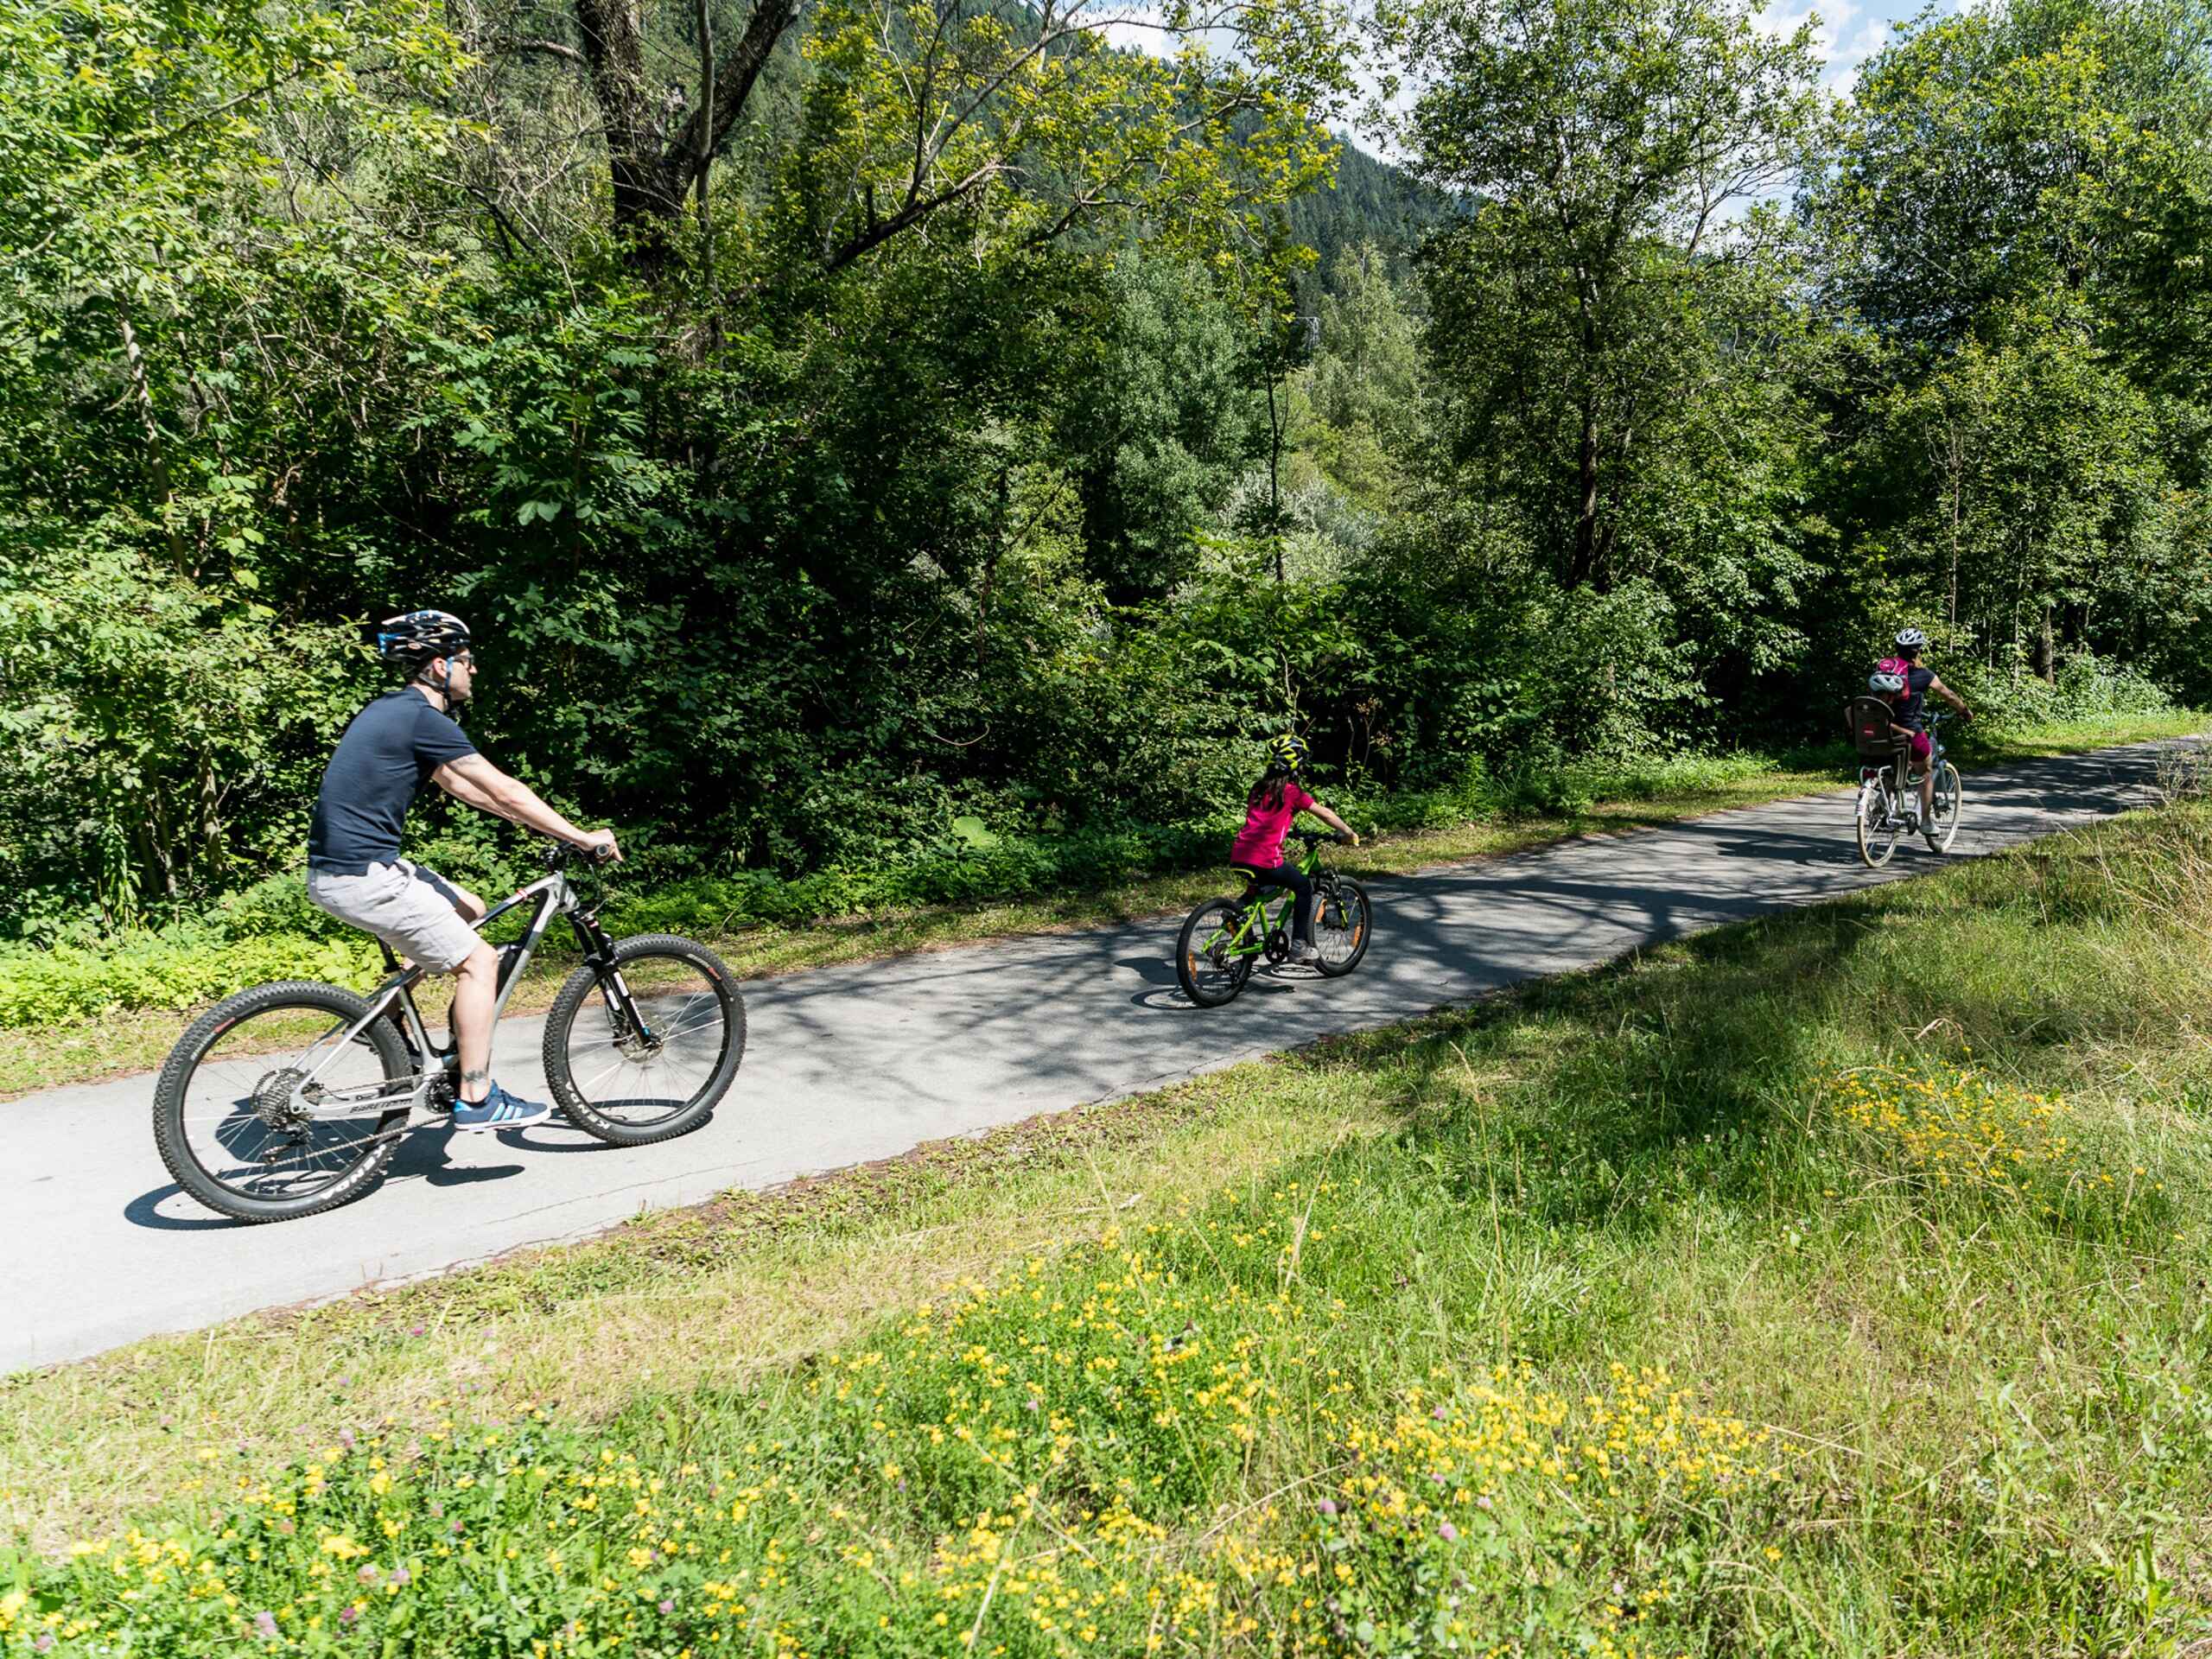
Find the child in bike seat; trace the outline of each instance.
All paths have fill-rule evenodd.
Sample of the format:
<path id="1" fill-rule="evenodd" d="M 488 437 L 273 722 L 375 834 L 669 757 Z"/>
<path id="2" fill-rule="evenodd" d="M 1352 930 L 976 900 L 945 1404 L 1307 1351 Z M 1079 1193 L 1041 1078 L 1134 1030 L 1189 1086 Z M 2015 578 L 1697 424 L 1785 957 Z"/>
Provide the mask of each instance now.
<path id="1" fill-rule="evenodd" d="M 1230 863 L 1247 874 L 1257 887 L 1288 889 L 1295 896 L 1293 961 L 1310 963 L 1318 955 L 1312 938 L 1313 880 L 1283 857 L 1284 842 L 1299 811 L 1309 811 L 1333 829 L 1340 838 L 1357 846 L 1360 837 L 1329 808 L 1319 803 L 1303 788 L 1300 780 L 1310 754 L 1306 742 L 1289 734 L 1271 742 L 1268 766 L 1248 793 L 1246 824 L 1232 843 Z"/>

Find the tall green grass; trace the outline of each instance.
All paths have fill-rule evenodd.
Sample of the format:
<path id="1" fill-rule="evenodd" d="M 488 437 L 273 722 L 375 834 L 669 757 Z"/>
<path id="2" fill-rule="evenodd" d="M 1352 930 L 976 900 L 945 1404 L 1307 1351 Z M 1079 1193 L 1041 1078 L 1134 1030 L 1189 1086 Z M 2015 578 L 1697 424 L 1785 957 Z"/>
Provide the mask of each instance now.
<path id="1" fill-rule="evenodd" d="M 274 1480 L 227 1474 L 221 1445 L 168 1515 L 66 1560 L 17 1561 L 9 1650 L 626 1653 L 2099 1655 L 2174 1652 L 2212 1635 L 2212 1423 L 2203 1292 L 2212 1109 L 2212 808 L 2139 816 L 1792 916 L 1726 930 L 1404 1031 L 1351 1039 L 1244 1076 L 1239 1086 L 1301 1115 L 1388 1101 L 1398 1128 L 1354 1139 L 1053 1259 L 1017 1259 L 935 1292 L 868 1338 L 760 1378 L 637 1396 L 608 1421 L 575 1424 L 542 1409 L 414 1433 L 353 1422 L 334 1394 L 329 1448 Z"/>

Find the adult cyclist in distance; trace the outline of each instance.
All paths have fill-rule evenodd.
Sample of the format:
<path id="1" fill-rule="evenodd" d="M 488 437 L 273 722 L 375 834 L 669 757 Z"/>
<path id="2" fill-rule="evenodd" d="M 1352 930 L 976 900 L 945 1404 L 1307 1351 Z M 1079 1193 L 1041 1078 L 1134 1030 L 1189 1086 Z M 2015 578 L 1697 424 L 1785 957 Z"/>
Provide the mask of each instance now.
<path id="1" fill-rule="evenodd" d="M 1932 765 L 1933 741 L 1927 729 L 1927 698 L 1932 692 L 1951 705 L 1963 721 L 1972 721 L 1973 715 L 1968 705 L 1919 661 L 1929 643 L 1926 634 L 1916 627 L 1906 627 L 1895 637 L 1896 655 L 1877 664 L 1876 680 L 1895 679 L 1901 689 L 1891 697 L 1896 709 L 1895 722 L 1910 734 L 1913 764 L 1920 769 L 1918 830 L 1931 848 L 1940 844 L 1934 820 L 1935 769 Z"/>
<path id="2" fill-rule="evenodd" d="M 422 609 L 385 620 L 373 632 L 380 657 L 404 671 L 405 683 L 369 702 L 347 726 L 325 769 L 309 831 L 308 888 L 311 901 L 335 918 L 368 932 L 423 968 L 457 977 L 449 1017 L 461 1071 L 453 1125 L 468 1132 L 518 1128 L 546 1118 L 550 1108 L 510 1095 L 490 1077 L 490 1055 L 498 974 L 498 952 L 468 925 L 487 912 L 483 900 L 400 855 L 402 828 L 415 798 L 426 780 L 465 804 L 617 861 L 620 852 L 611 830 L 582 830 L 478 753 L 454 715 L 472 696 L 474 662 L 468 628 L 448 612 Z"/>

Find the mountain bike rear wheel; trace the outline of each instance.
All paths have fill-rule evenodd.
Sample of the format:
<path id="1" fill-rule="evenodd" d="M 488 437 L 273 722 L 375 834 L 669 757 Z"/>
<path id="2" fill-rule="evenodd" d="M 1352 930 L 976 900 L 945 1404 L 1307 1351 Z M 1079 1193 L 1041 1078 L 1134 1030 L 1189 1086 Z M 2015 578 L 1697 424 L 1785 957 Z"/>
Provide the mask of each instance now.
<path id="1" fill-rule="evenodd" d="M 1363 957 L 1371 938 L 1371 912 L 1366 891 L 1358 881 L 1336 876 L 1316 895 L 1313 921 L 1317 969 L 1325 976 L 1337 977 L 1351 973 Z"/>
<path id="2" fill-rule="evenodd" d="M 1219 1007 L 1235 998 L 1246 985 L 1257 958 L 1251 941 L 1236 942 L 1247 920 L 1248 908 L 1228 899 L 1217 899 L 1201 905 L 1185 920 L 1179 938 L 1176 957 L 1178 980 L 1185 995 L 1198 1007 Z"/>
<path id="3" fill-rule="evenodd" d="M 1885 779 L 1862 784 L 1858 800 L 1856 830 L 1858 850 L 1866 866 L 1878 868 L 1889 863 L 1902 830 L 1902 819 Z"/>
<path id="4" fill-rule="evenodd" d="M 564 982 L 548 1014 L 541 1058 L 555 1102 L 570 1122 L 598 1139 L 626 1147 L 652 1144 L 685 1134 L 707 1120 L 735 1080 L 747 1035 L 745 1008 L 733 974 L 715 953 L 697 943 L 671 935 L 639 935 L 614 943 L 613 967 L 581 966 Z"/>
<path id="5" fill-rule="evenodd" d="M 341 1046 L 339 1039 L 369 1012 L 365 999 L 334 985 L 287 981 L 242 991 L 215 1005 L 189 1027 L 166 1060 L 155 1090 L 153 1121 L 156 1148 L 178 1185 L 207 1207 L 233 1219 L 254 1224 L 297 1218 L 331 1210 L 365 1194 L 382 1179 L 408 1115 L 406 1096 L 416 1066 L 391 1023 L 378 1018 Z M 310 1116 L 317 1108 L 358 1107 L 353 1116 Z"/>

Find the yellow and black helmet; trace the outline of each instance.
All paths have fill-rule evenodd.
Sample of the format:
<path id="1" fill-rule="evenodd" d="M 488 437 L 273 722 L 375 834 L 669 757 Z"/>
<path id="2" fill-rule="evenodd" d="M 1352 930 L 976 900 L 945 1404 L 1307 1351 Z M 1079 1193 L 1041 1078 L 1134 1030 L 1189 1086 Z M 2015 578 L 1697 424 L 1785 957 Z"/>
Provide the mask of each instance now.
<path id="1" fill-rule="evenodd" d="M 1292 734 L 1287 734 L 1271 740 L 1268 751 L 1270 764 L 1286 772 L 1295 775 L 1302 771 L 1309 757 L 1309 747 L 1302 739 Z"/>

